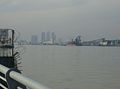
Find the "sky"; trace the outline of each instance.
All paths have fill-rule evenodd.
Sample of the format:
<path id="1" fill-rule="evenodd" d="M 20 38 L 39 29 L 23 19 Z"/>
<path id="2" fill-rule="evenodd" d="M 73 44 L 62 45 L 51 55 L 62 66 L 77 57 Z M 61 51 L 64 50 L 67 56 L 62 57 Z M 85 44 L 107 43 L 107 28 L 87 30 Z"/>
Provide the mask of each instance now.
<path id="1" fill-rule="evenodd" d="M 49 31 L 51 32 L 55 32 L 58 38 L 67 38 L 71 39 L 77 35 L 81 35 L 83 40 L 90 40 L 104 37 L 108 39 L 120 39 L 120 0 L 0 0 L 0 28 L 12 28 L 16 30 L 17 32 L 21 33 L 21 37 L 25 39 L 29 39 L 31 35 L 41 35 L 41 32 L 45 32 Z"/>

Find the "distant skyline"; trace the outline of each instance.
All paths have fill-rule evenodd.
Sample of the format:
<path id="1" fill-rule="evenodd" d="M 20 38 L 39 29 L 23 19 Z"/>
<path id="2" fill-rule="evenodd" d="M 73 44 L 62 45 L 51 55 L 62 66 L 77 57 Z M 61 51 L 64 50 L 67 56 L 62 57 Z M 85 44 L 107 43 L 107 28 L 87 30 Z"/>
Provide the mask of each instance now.
<path id="1" fill-rule="evenodd" d="M 11 28 L 15 29 L 21 33 L 21 37 L 28 39 L 29 39 L 31 35 L 41 35 L 41 32 L 45 32 L 49 31 L 51 32 L 55 32 L 58 38 L 62 37 L 65 38 L 71 38 L 79 34 L 81 35 L 84 40 L 90 40 L 103 37 L 113 39 L 120 39 L 120 4 L 120 0 L 0 0 L 0 28 Z"/>

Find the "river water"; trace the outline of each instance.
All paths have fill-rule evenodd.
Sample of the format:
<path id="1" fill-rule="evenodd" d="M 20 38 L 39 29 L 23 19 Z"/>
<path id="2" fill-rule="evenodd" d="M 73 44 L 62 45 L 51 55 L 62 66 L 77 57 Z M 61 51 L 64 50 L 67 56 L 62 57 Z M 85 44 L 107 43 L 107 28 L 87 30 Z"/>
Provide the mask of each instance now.
<path id="1" fill-rule="evenodd" d="M 26 49 L 24 54 L 22 57 L 22 64 L 23 74 L 31 78 L 52 89 L 120 89 L 120 48 L 118 47 L 85 47 L 67 46 L 26 46 Z"/>

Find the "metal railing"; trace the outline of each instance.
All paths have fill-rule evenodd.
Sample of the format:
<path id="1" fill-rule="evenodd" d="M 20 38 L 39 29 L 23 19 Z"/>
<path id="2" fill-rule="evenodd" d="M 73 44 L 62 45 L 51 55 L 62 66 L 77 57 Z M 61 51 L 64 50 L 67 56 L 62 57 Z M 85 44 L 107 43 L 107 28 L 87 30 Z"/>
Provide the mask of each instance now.
<path id="1" fill-rule="evenodd" d="M 5 76 L 6 81 L 8 85 L 8 89 L 19 89 L 16 87 L 19 87 L 23 89 L 27 89 L 24 87 L 27 87 L 31 89 L 48 89 L 48 88 L 33 80 L 24 76 L 17 72 L 15 71 L 17 70 L 11 69 L 10 69 L 2 65 L 0 65 L 0 73 L 4 74 Z M 3 79 L 4 81 L 4 78 Z"/>

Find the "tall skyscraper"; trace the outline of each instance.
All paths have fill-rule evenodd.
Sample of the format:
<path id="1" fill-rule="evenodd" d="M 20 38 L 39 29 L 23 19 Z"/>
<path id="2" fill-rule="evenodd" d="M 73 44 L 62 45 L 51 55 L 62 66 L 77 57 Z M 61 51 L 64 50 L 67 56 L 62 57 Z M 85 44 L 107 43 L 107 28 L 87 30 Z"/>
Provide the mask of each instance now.
<path id="1" fill-rule="evenodd" d="M 31 44 L 35 45 L 38 44 L 38 36 L 36 35 L 32 35 L 31 38 Z"/>
<path id="2" fill-rule="evenodd" d="M 41 37 L 41 41 L 42 43 L 45 42 L 45 32 L 42 32 Z"/>
<path id="3" fill-rule="evenodd" d="M 52 32 L 51 36 L 52 34 L 52 43 L 55 44 L 56 38 L 56 36 L 54 32 Z"/>
<path id="4" fill-rule="evenodd" d="M 50 32 L 48 31 L 46 35 L 46 41 L 50 41 L 51 37 L 50 36 Z"/>

